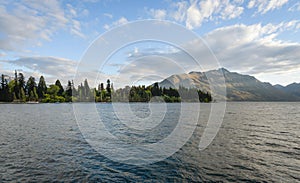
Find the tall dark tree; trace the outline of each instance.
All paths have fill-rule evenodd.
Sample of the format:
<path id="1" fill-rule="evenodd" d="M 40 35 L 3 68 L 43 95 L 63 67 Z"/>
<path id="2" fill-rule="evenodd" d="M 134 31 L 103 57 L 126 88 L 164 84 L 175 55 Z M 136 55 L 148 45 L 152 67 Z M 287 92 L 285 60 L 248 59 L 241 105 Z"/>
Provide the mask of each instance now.
<path id="1" fill-rule="evenodd" d="M 73 85 L 71 81 L 68 81 L 68 84 L 65 91 L 65 98 L 67 102 L 71 102 L 72 100 L 72 96 L 74 89 Z"/>
<path id="2" fill-rule="evenodd" d="M 37 85 L 34 77 L 30 76 L 26 84 L 26 92 L 28 96 L 29 101 L 36 101 L 38 99 L 37 90 Z"/>
<path id="3" fill-rule="evenodd" d="M 74 85 L 73 79 L 71 82 L 72 88 L 72 96 L 78 96 L 78 91 L 77 91 L 75 86 Z"/>
<path id="4" fill-rule="evenodd" d="M 24 89 L 22 90 L 25 90 L 25 78 L 23 74 L 21 73 L 19 73 L 18 82 L 19 80 L 19 87 Z"/>
<path id="5" fill-rule="evenodd" d="M 111 98 L 111 86 L 109 78 L 107 81 L 106 91 L 107 93 L 107 97 Z"/>
<path id="6" fill-rule="evenodd" d="M 2 73 L 1 78 L 1 89 L 2 91 L 5 87 L 5 77 Z"/>
<path id="7" fill-rule="evenodd" d="M 78 100 L 80 101 L 84 101 L 85 96 L 84 92 L 84 88 L 82 84 L 82 82 L 78 87 Z"/>
<path id="8" fill-rule="evenodd" d="M 60 81 L 58 80 L 56 80 L 55 85 L 59 87 L 59 90 L 57 94 L 58 96 L 62 96 L 64 91 L 63 86 L 62 86 Z"/>
<path id="9" fill-rule="evenodd" d="M 73 86 L 71 82 L 71 81 L 68 80 L 68 82 L 66 90 L 66 96 L 67 96 L 71 97 L 72 95 Z"/>
<path id="10" fill-rule="evenodd" d="M 157 82 L 155 84 L 154 82 L 154 86 L 151 88 L 151 92 L 152 96 L 161 96 L 162 92 L 160 87 L 159 89 L 159 86 Z"/>
<path id="11" fill-rule="evenodd" d="M 10 93 L 7 79 L 6 80 L 5 75 L 2 74 L 1 77 L 1 81 L 0 96 L 0 101 L 7 102 L 12 102 L 13 100 L 13 95 Z"/>
<path id="12" fill-rule="evenodd" d="M 106 89 L 107 93 L 111 93 L 111 87 L 110 80 L 108 78 L 107 83 Z"/>
<path id="13" fill-rule="evenodd" d="M 20 99 L 24 102 L 26 101 L 26 97 L 25 86 L 25 78 L 23 74 L 21 73 L 19 73 L 18 76 L 18 83 L 20 91 Z"/>
<path id="14" fill-rule="evenodd" d="M 85 101 L 91 101 L 92 99 L 92 95 L 88 82 L 86 78 L 84 81 L 83 91 L 85 96 Z"/>
<path id="15" fill-rule="evenodd" d="M 104 84 L 102 82 L 100 85 L 100 90 L 103 91 L 104 89 Z"/>
<path id="16" fill-rule="evenodd" d="M 38 98 L 40 99 L 44 98 L 44 96 L 46 93 L 47 92 L 47 88 L 45 80 L 43 76 L 41 76 L 39 80 L 38 87 L 37 85 L 37 90 Z"/>
<path id="17" fill-rule="evenodd" d="M 29 95 L 31 91 L 35 90 L 33 89 L 37 87 L 37 85 L 34 77 L 30 76 L 27 82 L 25 87 L 26 89 L 26 94 Z"/>
<path id="18" fill-rule="evenodd" d="M 20 88 L 18 80 L 18 75 L 16 69 L 15 71 L 14 86 L 14 90 L 13 88 L 14 92 L 14 95 L 16 99 L 20 99 Z"/>

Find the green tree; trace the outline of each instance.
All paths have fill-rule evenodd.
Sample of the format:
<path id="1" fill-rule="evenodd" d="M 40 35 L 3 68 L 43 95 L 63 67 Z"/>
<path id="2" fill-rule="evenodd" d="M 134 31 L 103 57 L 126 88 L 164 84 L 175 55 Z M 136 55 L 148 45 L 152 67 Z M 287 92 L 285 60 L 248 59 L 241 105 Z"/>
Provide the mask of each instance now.
<path id="1" fill-rule="evenodd" d="M 26 84 L 26 91 L 28 98 L 29 101 L 36 101 L 38 100 L 37 89 L 37 85 L 35 81 L 35 78 L 31 76 L 30 76 Z"/>
<path id="2" fill-rule="evenodd" d="M 24 90 L 21 86 L 20 91 L 20 101 L 22 102 L 26 102 L 26 95 Z"/>
<path id="3" fill-rule="evenodd" d="M 84 101 L 85 97 L 84 86 L 83 88 L 82 82 L 78 87 L 78 101 L 80 102 Z"/>
<path id="4" fill-rule="evenodd" d="M 37 85 L 37 90 L 38 98 L 40 99 L 44 98 L 44 96 L 46 93 L 47 92 L 47 88 L 45 80 L 43 76 L 41 76 L 39 80 L 38 87 Z"/>
<path id="5" fill-rule="evenodd" d="M 153 84 L 155 85 L 151 88 L 151 92 L 152 96 L 161 96 L 162 94 L 161 88 L 159 88 L 159 86 L 157 82 Z"/>
<path id="6" fill-rule="evenodd" d="M 37 101 L 38 99 L 37 90 L 36 86 L 35 88 L 32 88 L 34 89 L 30 92 L 29 97 L 29 101 Z"/>
<path id="7" fill-rule="evenodd" d="M 11 92 L 10 91 L 9 87 L 8 82 L 4 75 L 2 73 L 1 77 L 1 81 L 0 96 L 0 101 L 7 102 L 12 102 L 13 100 L 13 96 Z"/>
<path id="8" fill-rule="evenodd" d="M 21 73 L 20 72 L 18 77 L 19 87 L 24 89 L 25 92 L 25 78 L 23 74 Z"/>
<path id="9" fill-rule="evenodd" d="M 74 90 L 75 90 L 73 86 L 73 83 L 70 81 L 68 81 L 68 84 L 66 88 L 65 94 L 65 98 L 67 102 L 71 102 L 72 100 L 72 95 Z"/>
<path id="10" fill-rule="evenodd" d="M 24 103 L 26 100 L 25 85 L 25 79 L 23 74 L 21 73 L 19 73 L 18 76 L 18 81 L 20 92 L 20 98 Z M 25 101 L 24 99 L 25 97 Z"/>
<path id="11" fill-rule="evenodd" d="M 59 90 L 57 94 L 58 96 L 62 96 L 64 91 L 63 86 L 62 86 L 60 81 L 58 80 L 56 80 L 55 85 L 59 87 Z"/>
<path id="12" fill-rule="evenodd" d="M 47 94 L 45 94 L 45 98 L 41 101 L 44 102 L 48 102 L 52 103 L 57 102 L 65 102 L 65 98 L 62 96 L 58 96 L 58 94 L 60 89 L 57 85 L 53 84 L 55 85 L 50 85 L 48 89 L 47 87 Z"/>
<path id="13" fill-rule="evenodd" d="M 15 73 L 14 86 L 14 90 L 13 88 L 14 95 L 15 97 L 13 98 L 17 99 L 15 100 L 20 99 L 20 87 L 18 81 L 18 77 L 17 72 L 15 69 Z"/>
<path id="14" fill-rule="evenodd" d="M 47 87 L 47 93 L 51 95 L 52 96 L 57 96 L 60 89 L 59 86 L 55 85 L 50 85 L 48 89 Z"/>
<path id="15" fill-rule="evenodd" d="M 111 98 L 111 86 L 109 78 L 107 81 L 106 92 L 107 92 L 107 96 L 105 97 L 109 98 L 106 100 L 110 100 Z"/>
<path id="16" fill-rule="evenodd" d="M 93 95 L 89 86 L 87 79 L 84 80 L 83 92 L 85 97 L 84 96 L 84 101 L 93 101 L 94 99 L 93 100 Z"/>

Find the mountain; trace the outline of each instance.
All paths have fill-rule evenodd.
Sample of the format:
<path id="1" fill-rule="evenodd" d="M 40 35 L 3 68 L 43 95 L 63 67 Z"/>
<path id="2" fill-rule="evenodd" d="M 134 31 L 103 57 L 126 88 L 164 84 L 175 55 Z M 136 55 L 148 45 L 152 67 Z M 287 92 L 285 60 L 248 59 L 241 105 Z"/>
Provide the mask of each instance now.
<path id="1" fill-rule="evenodd" d="M 283 91 L 285 87 L 279 84 L 277 84 L 273 86 L 279 90 Z"/>
<path id="2" fill-rule="evenodd" d="M 275 85 L 275 87 L 282 91 L 283 91 L 291 95 L 298 97 L 300 97 L 300 83 L 293 83 L 291 84 L 290 84 L 284 87 L 284 86 L 279 85 Z"/>
<path id="3" fill-rule="evenodd" d="M 210 92 L 210 86 L 209 81 L 212 82 L 215 89 L 212 94 L 213 98 L 217 100 L 221 100 L 225 99 L 231 101 L 300 101 L 300 95 L 291 94 L 300 91 L 299 88 L 299 84 L 291 86 L 287 88 L 283 89 L 279 86 L 273 86 L 269 83 L 259 81 L 255 77 L 248 75 L 244 75 L 234 72 L 230 72 L 224 68 L 203 72 L 192 72 L 185 74 L 173 75 L 165 79 L 159 83 L 159 86 L 169 88 L 169 87 L 176 88 L 182 86 L 188 88 L 197 88 L 204 91 Z M 226 86 L 226 95 L 222 94 L 221 89 Z M 225 79 L 225 83 L 220 82 L 223 76 Z M 292 91 L 287 93 L 287 90 Z"/>

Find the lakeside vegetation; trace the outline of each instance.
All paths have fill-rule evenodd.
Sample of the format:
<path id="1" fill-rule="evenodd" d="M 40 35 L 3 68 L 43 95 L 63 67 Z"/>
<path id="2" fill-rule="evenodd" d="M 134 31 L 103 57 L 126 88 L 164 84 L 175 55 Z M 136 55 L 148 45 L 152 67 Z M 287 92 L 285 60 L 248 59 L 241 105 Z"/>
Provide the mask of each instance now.
<path id="1" fill-rule="evenodd" d="M 0 102 L 11 102 L 15 103 L 36 102 L 44 103 L 83 102 L 136 102 L 149 102 L 150 100 L 154 100 L 158 102 L 162 99 L 166 102 L 211 102 L 212 98 L 210 94 L 194 88 L 189 88 L 179 87 L 179 89 L 169 88 L 163 88 L 159 87 L 158 83 L 153 83 L 155 84 L 146 87 L 145 85 L 139 86 L 128 86 L 115 90 L 114 91 L 113 85 L 108 79 L 105 86 L 104 83 L 100 83 L 97 88 L 90 88 L 87 79 L 76 88 L 73 82 L 69 80 L 67 86 L 63 87 L 59 79 L 53 84 L 47 85 L 44 77 L 40 76 L 38 83 L 34 77 L 30 76 L 27 81 L 22 73 L 18 73 L 15 71 L 14 79 L 9 80 L 5 75 L 1 74 L 0 95 Z"/>

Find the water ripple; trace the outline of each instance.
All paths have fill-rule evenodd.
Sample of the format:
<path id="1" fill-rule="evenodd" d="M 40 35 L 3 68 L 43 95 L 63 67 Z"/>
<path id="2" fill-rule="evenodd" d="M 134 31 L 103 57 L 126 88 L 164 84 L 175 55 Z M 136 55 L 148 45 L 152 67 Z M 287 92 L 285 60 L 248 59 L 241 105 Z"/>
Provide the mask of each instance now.
<path id="1" fill-rule="evenodd" d="M 299 113 L 294 111 L 300 111 L 300 103 L 228 103 L 222 126 L 216 138 L 208 148 L 202 151 L 198 151 L 198 144 L 202 134 L 208 118 L 209 105 L 201 106 L 202 113 L 195 132 L 189 141 L 176 153 L 163 161 L 149 165 L 141 166 L 128 165 L 112 161 L 96 152 L 85 140 L 81 134 L 74 118 L 71 105 L 67 104 L 54 105 L 50 104 L 32 105 L 0 105 L 1 116 L 0 121 L 0 182 L 198 182 L 202 181 L 215 182 L 300 182 L 300 134 Z M 127 142 L 136 143 L 153 143 L 167 136 L 174 128 L 168 128 L 168 124 L 173 124 L 176 119 L 176 105 L 172 104 L 173 113 L 168 114 L 171 118 L 165 118 L 170 120 L 160 124 L 160 128 L 142 133 L 135 131 L 124 131 L 124 126 L 117 122 L 117 117 L 110 118 L 108 114 L 102 116 L 112 128 L 114 134 L 122 138 Z M 141 108 L 138 103 L 134 105 L 136 109 Z M 140 116 L 148 116 L 139 112 Z M 143 108 L 144 113 L 150 112 Z M 97 104 L 109 106 L 111 104 Z"/>

